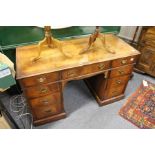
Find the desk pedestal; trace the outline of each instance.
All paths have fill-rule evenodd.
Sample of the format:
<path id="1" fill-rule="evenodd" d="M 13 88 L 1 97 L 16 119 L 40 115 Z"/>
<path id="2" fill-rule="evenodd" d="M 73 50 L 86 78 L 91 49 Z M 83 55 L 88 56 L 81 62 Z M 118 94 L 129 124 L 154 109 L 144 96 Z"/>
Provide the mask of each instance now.
<path id="1" fill-rule="evenodd" d="M 108 104 L 121 99 L 124 97 L 124 93 L 127 85 L 132 73 L 133 67 L 139 54 L 140 53 L 117 37 L 107 33 L 106 38 L 107 45 L 110 45 L 111 49 L 115 51 L 115 54 L 108 53 L 105 48 L 101 47 L 100 41 L 97 41 L 95 45 L 95 50 L 74 57 L 69 59 L 64 57 L 59 50 L 55 49 L 50 49 L 45 46 L 44 52 L 42 52 L 41 57 L 37 62 L 34 63 L 30 61 L 38 54 L 38 49 L 36 45 L 33 45 L 22 47 L 17 48 L 16 55 L 17 61 L 17 78 L 19 81 L 26 98 L 29 106 L 33 115 L 34 125 L 39 125 L 58 120 L 67 116 L 64 109 L 63 90 L 68 81 L 83 79 L 94 96 L 101 107 L 102 106 Z M 70 40 L 67 41 L 76 45 L 77 49 L 82 49 L 87 46 L 89 37 L 85 37 L 87 38 L 82 38 Z"/>

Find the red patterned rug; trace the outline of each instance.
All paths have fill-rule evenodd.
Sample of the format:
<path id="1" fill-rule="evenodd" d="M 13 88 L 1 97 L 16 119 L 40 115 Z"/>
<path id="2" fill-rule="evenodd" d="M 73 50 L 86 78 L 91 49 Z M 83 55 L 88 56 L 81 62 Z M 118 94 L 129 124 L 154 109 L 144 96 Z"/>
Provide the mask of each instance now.
<path id="1" fill-rule="evenodd" d="M 147 81 L 143 81 L 139 88 L 131 95 L 127 101 L 127 103 L 120 109 L 119 113 L 122 117 L 126 119 L 135 125 L 140 128 L 155 128 L 155 84 L 153 84 Z"/>

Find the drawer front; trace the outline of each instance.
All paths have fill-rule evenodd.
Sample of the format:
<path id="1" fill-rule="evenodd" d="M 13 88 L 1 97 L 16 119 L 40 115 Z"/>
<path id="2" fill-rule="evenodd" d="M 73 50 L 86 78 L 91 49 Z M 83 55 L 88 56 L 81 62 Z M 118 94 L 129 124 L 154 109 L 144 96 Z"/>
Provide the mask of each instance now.
<path id="1" fill-rule="evenodd" d="M 60 89 L 60 83 L 53 83 L 55 84 L 41 85 L 33 87 L 30 87 L 24 90 L 24 92 L 27 98 L 34 98 L 43 96 L 53 93 L 58 92 Z"/>
<path id="2" fill-rule="evenodd" d="M 144 46 L 146 47 L 141 48 L 141 55 L 139 59 L 139 63 L 145 64 L 143 65 L 146 66 L 150 66 L 151 65 L 153 60 L 154 60 L 154 54 L 155 56 L 154 52 L 155 54 L 155 49 L 153 49 L 153 48 L 149 46 Z"/>
<path id="3" fill-rule="evenodd" d="M 90 65 L 85 66 L 83 67 L 84 71 L 84 74 L 89 74 L 93 73 L 98 72 L 109 69 L 110 67 L 110 61 L 106 61 L 108 62 L 102 62 Z"/>
<path id="4" fill-rule="evenodd" d="M 130 76 L 128 75 L 124 75 L 126 76 L 122 76 L 114 78 L 108 80 L 108 85 L 110 85 L 110 86 L 115 88 L 120 86 L 126 84 L 130 78 Z"/>
<path id="5" fill-rule="evenodd" d="M 155 31 L 152 33 L 145 33 L 145 35 L 143 39 L 144 40 L 155 40 Z"/>
<path id="6" fill-rule="evenodd" d="M 129 64 L 135 63 L 136 61 L 136 56 L 131 56 L 133 57 L 128 57 L 115 60 L 112 61 L 112 67 L 117 67 Z"/>
<path id="7" fill-rule="evenodd" d="M 81 76 L 83 68 L 81 67 L 76 67 L 78 68 L 68 69 L 62 72 L 62 79 L 68 79 L 76 77 Z"/>
<path id="8" fill-rule="evenodd" d="M 62 76 L 63 79 L 68 79 L 76 77 L 85 75 L 93 73 L 100 72 L 109 68 L 110 68 L 110 62 L 100 62 L 102 63 L 91 64 L 93 65 L 88 65 L 84 66 L 71 69 L 70 69 L 63 71 Z"/>
<path id="9" fill-rule="evenodd" d="M 63 111 L 61 101 L 61 97 L 60 93 L 54 93 L 54 94 L 43 97 L 42 97 L 35 99 L 29 101 L 31 106 L 32 113 L 33 113 L 36 119 L 39 119 L 54 115 L 62 112 Z"/>
<path id="10" fill-rule="evenodd" d="M 105 93 L 105 97 L 103 98 L 107 99 L 118 96 L 124 93 L 125 87 L 125 85 L 121 85 L 123 86 L 115 87 L 117 88 L 109 87 L 107 92 Z"/>
<path id="11" fill-rule="evenodd" d="M 106 91 L 104 97 L 106 99 L 108 99 L 112 97 L 115 97 L 119 95 L 123 94 L 127 84 L 130 77 L 131 76 L 127 75 L 125 76 L 113 78 L 108 80 Z"/>
<path id="12" fill-rule="evenodd" d="M 155 40 L 145 40 L 141 41 L 140 45 L 144 47 L 149 46 L 154 49 L 155 49 Z"/>
<path id="13" fill-rule="evenodd" d="M 35 76 L 31 77 L 25 78 L 21 80 L 20 81 L 22 85 L 22 86 L 26 87 L 33 86 L 40 84 L 44 84 L 60 80 L 60 77 L 59 72 L 53 72 L 55 73 L 51 73 L 40 75 Z"/>
<path id="14" fill-rule="evenodd" d="M 119 68 L 112 70 L 110 74 L 110 78 L 111 78 L 124 75 L 129 74 L 131 74 L 133 69 L 133 65 L 128 65 L 130 66 L 123 66 Z"/>

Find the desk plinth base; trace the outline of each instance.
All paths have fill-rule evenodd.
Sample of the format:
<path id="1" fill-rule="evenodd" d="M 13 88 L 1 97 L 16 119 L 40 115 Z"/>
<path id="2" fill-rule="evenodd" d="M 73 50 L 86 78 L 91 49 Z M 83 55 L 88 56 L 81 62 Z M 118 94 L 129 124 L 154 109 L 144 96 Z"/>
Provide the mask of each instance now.
<path id="1" fill-rule="evenodd" d="M 101 100 L 97 97 L 95 97 L 99 105 L 99 106 L 103 106 L 111 103 L 114 102 L 118 101 L 124 98 L 126 96 L 123 94 L 109 99 L 103 100 Z"/>
<path id="2" fill-rule="evenodd" d="M 59 120 L 65 118 L 67 116 L 65 112 L 62 112 L 62 113 L 48 117 L 42 119 L 36 120 L 33 121 L 33 125 L 36 126 L 42 125 L 47 123 L 51 123 L 51 122 Z"/>

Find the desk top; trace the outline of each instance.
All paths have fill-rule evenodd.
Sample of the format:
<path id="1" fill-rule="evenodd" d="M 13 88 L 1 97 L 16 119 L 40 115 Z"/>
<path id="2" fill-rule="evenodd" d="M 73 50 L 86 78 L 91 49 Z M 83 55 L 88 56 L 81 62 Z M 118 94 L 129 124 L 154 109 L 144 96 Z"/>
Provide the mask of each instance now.
<path id="1" fill-rule="evenodd" d="M 60 50 L 56 48 L 54 49 L 49 48 L 45 46 L 41 54 L 41 59 L 40 59 L 35 63 L 31 61 L 37 56 L 38 52 L 38 50 L 37 45 L 32 45 L 20 47 L 19 46 L 16 50 L 17 79 L 28 77 L 45 73 L 53 72 L 66 69 L 95 63 L 117 59 L 125 57 L 132 56 L 140 54 L 138 51 L 122 40 L 114 35 L 110 34 L 106 34 L 106 45 L 108 46 L 110 50 L 115 52 L 115 54 L 109 53 L 107 51 L 100 40 L 98 38 L 96 41 L 93 48 L 88 52 L 79 55 L 79 52 L 87 46 L 89 39 L 89 37 L 87 37 L 75 39 L 65 41 L 63 48 L 65 50 L 70 50 L 75 55 L 71 58 L 68 58 L 63 55 Z M 69 46 L 66 43 L 73 43 L 73 45 Z M 69 47 L 70 49 L 67 48 Z"/>

